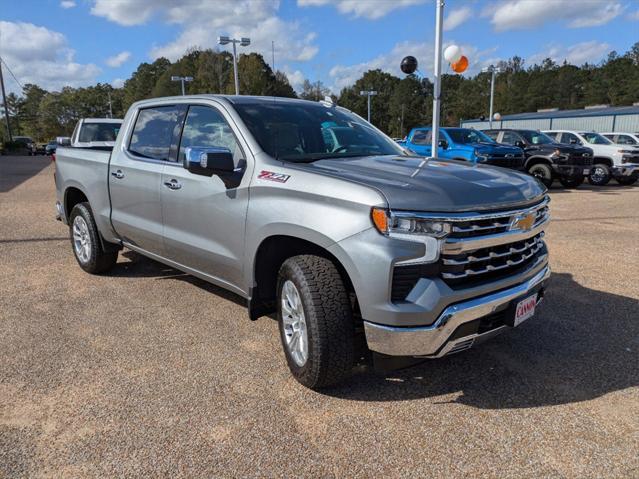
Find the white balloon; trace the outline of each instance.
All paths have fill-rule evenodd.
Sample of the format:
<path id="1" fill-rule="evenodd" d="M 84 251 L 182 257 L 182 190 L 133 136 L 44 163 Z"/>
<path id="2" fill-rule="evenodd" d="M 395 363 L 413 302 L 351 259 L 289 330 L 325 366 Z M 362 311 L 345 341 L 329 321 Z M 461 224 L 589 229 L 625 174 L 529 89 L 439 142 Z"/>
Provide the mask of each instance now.
<path id="1" fill-rule="evenodd" d="M 497 113 L 494 114 L 493 117 L 494 120 L 497 121 L 501 120 L 501 114 L 497 112 Z"/>
<path id="2" fill-rule="evenodd" d="M 460 47 L 456 45 L 450 45 L 445 49 L 444 53 L 444 57 L 447 62 L 451 63 L 455 63 L 460 59 L 462 55 L 462 51 Z"/>

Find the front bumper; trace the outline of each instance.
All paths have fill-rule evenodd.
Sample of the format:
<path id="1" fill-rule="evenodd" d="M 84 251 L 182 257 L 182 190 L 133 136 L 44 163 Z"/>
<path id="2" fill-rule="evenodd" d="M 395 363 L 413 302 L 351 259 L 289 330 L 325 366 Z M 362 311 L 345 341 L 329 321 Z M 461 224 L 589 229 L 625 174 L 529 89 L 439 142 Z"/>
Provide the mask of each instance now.
<path id="1" fill-rule="evenodd" d="M 534 276 L 521 284 L 490 294 L 448 306 L 432 325 L 420 327 L 396 327 L 364 321 L 364 326 L 368 347 L 375 352 L 393 356 L 414 356 L 435 358 L 466 349 L 478 342 L 498 334 L 510 326 L 502 324 L 484 331 L 467 329 L 465 334 L 463 327 L 477 320 L 505 310 L 515 301 L 536 292 L 542 297 L 545 284 L 550 275 L 550 267 L 547 265 Z"/>
<path id="2" fill-rule="evenodd" d="M 553 168 L 556 174 L 560 176 L 569 177 L 573 177 L 586 176 L 590 174 L 591 170 L 591 165 L 561 165 L 553 164 Z"/>
<path id="3" fill-rule="evenodd" d="M 624 163 L 613 168 L 613 172 L 615 176 L 628 176 L 639 175 L 639 163 Z"/>

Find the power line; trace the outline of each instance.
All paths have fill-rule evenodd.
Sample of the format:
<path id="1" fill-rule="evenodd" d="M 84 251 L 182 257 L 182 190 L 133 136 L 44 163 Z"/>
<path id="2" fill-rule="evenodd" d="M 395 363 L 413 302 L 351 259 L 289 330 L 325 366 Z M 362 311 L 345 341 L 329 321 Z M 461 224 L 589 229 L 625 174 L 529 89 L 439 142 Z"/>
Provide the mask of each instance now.
<path id="1" fill-rule="evenodd" d="M 16 77 L 6 62 L 1 56 L 0 58 L 0 62 L 2 62 L 13 78 L 20 87 L 22 89 L 24 89 L 23 85 L 20 82 Z"/>

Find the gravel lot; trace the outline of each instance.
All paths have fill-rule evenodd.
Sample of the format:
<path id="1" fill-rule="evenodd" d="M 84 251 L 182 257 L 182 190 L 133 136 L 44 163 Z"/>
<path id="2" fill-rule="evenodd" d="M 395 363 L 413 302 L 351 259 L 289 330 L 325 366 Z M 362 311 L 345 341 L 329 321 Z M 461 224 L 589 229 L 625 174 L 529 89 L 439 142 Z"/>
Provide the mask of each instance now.
<path id="1" fill-rule="evenodd" d="M 639 186 L 551 190 L 553 222 L 548 234 L 554 278 L 538 317 L 474 350 L 384 376 L 363 369 L 348 385 L 320 394 L 301 387 L 288 374 L 274 321 L 266 318 L 250 323 L 241 298 L 130 252 L 121 253 L 117 268 L 107 276 L 89 276 L 76 265 L 64 226 L 54 220 L 54 183 L 48 158 L 0 157 L 0 477 L 253 477 L 257 476 L 354 477 L 639 477 Z"/>

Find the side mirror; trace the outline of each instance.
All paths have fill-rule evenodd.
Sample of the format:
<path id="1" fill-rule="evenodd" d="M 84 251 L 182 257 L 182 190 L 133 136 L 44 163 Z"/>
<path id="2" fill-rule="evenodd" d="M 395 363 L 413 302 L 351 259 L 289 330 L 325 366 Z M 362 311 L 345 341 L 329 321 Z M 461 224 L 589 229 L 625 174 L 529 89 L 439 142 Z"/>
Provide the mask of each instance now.
<path id="1" fill-rule="evenodd" d="M 233 155 L 228 148 L 218 147 L 186 147 L 183 166 L 191 173 L 204 176 L 209 176 L 217 175 L 221 176 L 233 174 L 236 170 L 234 164 Z"/>
<path id="2" fill-rule="evenodd" d="M 516 146 L 523 149 L 524 147 L 525 149 L 526 145 L 522 140 L 518 140 L 515 142 L 515 146 Z"/>
<path id="3" fill-rule="evenodd" d="M 71 143 L 70 138 L 66 137 L 59 137 L 56 141 L 57 145 L 63 147 L 67 147 L 71 145 Z"/>
<path id="4" fill-rule="evenodd" d="M 448 148 L 448 144 L 446 140 L 442 139 L 440 140 L 439 141 L 439 146 L 443 148 L 443 149 L 447 149 Z"/>

